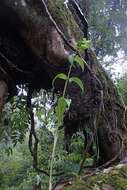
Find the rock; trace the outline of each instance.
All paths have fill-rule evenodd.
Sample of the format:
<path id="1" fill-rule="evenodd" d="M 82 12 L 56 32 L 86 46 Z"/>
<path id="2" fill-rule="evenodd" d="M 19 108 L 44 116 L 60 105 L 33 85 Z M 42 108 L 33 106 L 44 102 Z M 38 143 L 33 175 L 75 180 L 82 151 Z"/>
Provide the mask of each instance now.
<path id="1" fill-rule="evenodd" d="M 103 184 L 102 189 L 103 190 L 114 190 L 116 189 L 112 186 L 108 184 Z"/>

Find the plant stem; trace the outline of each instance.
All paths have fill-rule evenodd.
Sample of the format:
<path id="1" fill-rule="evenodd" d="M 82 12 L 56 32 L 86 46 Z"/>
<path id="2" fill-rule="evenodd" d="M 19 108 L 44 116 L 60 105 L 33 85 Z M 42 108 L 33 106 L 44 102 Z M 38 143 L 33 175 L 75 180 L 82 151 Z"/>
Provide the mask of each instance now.
<path id="1" fill-rule="evenodd" d="M 80 175 L 82 171 L 86 158 L 86 150 L 83 156 L 84 156 L 84 157 L 82 161 L 81 160 L 80 168 L 78 172 L 78 175 Z"/>
<path id="2" fill-rule="evenodd" d="M 57 126 L 56 133 L 54 135 L 54 141 L 52 153 L 50 166 L 50 170 L 49 183 L 49 190 L 52 190 L 52 180 L 53 168 L 53 164 L 55 156 L 56 145 L 57 143 L 58 135 L 57 131 L 58 133 L 58 128 Z"/>
<path id="3" fill-rule="evenodd" d="M 68 75 L 68 79 L 66 80 L 63 92 L 63 97 L 65 97 L 65 92 L 66 94 L 67 87 L 69 80 L 71 72 L 73 65 L 74 64 L 71 64 L 69 70 L 67 77 Z"/>
<path id="4" fill-rule="evenodd" d="M 55 156 L 55 152 L 58 138 L 58 131 L 59 127 L 63 121 L 60 121 L 57 126 L 56 130 L 54 134 L 54 140 L 52 153 L 50 166 L 50 170 L 49 183 L 49 190 L 52 190 L 52 180 L 53 168 L 53 164 Z M 68 78 L 65 83 L 63 93 L 63 97 L 65 97 L 66 92 L 68 83 L 69 81 L 70 76 L 73 65 L 72 63 L 69 68 L 68 75 L 67 74 Z"/>

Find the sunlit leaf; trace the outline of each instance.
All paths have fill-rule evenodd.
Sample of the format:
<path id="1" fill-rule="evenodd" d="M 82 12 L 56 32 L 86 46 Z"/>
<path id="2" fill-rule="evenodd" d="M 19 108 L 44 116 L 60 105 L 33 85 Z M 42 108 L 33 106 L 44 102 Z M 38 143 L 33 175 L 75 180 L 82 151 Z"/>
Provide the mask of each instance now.
<path id="1" fill-rule="evenodd" d="M 77 49 L 80 50 L 85 50 L 90 48 L 91 46 L 91 41 L 86 39 L 87 38 L 83 38 L 82 40 L 77 43 Z"/>
<path id="2" fill-rule="evenodd" d="M 94 190 L 100 190 L 100 187 L 96 184 L 95 183 Z"/>
<path id="3" fill-rule="evenodd" d="M 70 63 L 73 64 L 74 64 L 74 60 L 75 54 L 72 54 L 71 56 L 70 54 L 68 58 Z"/>
<path id="4" fill-rule="evenodd" d="M 58 74 L 57 74 L 55 78 L 54 78 L 52 83 L 54 87 L 54 84 L 56 80 L 57 79 L 68 80 L 68 76 L 66 74 L 62 73 Z"/>
<path id="5" fill-rule="evenodd" d="M 64 114 L 68 107 L 68 102 L 66 98 L 62 97 L 61 96 L 58 100 L 58 102 L 56 108 L 55 107 L 56 114 L 58 121 L 59 124 L 62 124 L 63 120 Z"/>
<path id="6" fill-rule="evenodd" d="M 66 99 L 65 97 L 66 104 L 67 103 L 69 109 L 71 103 L 71 99 Z"/>
<path id="7" fill-rule="evenodd" d="M 77 54 L 74 59 L 74 60 L 76 63 L 77 64 L 81 67 L 82 71 L 84 71 L 84 69 L 85 61 L 81 59 L 83 58 L 80 58 Z"/>
<path id="8" fill-rule="evenodd" d="M 77 77 L 71 77 L 69 80 L 69 82 L 73 82 L 76 83 L 81 89 L 83 93 L 84 90 L 84 86 L 81 80 Z"/>

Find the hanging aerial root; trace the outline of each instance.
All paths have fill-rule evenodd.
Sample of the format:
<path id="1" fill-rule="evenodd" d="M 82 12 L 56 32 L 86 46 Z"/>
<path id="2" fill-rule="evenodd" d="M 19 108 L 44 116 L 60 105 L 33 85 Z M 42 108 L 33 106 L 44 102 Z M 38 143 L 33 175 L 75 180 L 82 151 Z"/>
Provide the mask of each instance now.
<path id="1" fill-rule="evenodd" d="M 34 114 L 31 101 L 32 97 L 32 91 L 33 90 L 29 89 L 27 97 L 27 108 L 29 112 L 30 118 L 30 125 L 31 123 L 30 129 L 29 140 L 28 145 L 29 143 L 29 148 L 31 155 L 33 159 L 33 167 L 37 172 L 42 173 L 48 176 L 49 176 L 48 172 L 45 171 L 39 168 L 38 167 L 38 145 L 39 141 L 37 137 L 36 130 L 35 132 L 35 127 Z"/>
<path id="2" fill-rule="evenodd" d="M 30 117 L 30 131 L 28 144 L 29 148 L 29 150 L 33 159 L 33 168 L 37 171 L 35 172 L 46 174 L 44 175 L 49 176 L 49 173 L 43 170 L 38 167 L 38 148 L 39 140 L 36 133 L 35 126 L 34 113 L 31 100 L 32 98 L 32 93 L 33 93 L 32 89 L 30 89 L 28 90 L 27 99 L 27 107 Z M 60 172 L 60 173 L 53 174 L 53 176 L 59 176 L 64 174 L 64 172 Z"/>

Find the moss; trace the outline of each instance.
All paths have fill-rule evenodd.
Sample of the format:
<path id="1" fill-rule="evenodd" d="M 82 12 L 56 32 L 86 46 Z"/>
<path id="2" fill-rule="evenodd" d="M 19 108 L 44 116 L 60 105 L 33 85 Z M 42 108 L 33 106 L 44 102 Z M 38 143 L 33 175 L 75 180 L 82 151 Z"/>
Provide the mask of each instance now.
<path id="1" fill-rule="evenodd" d="M 70 30 L 72 34 L 72 36 L 73 34 L 76 39 L 77 40 L 81 39 L 83 37 L 83 33 L 80 30 L 78 26 L 73 17 L 73 16 L 69 10 L 69 8 L 68 10 L 64 4 L 64 0 L 49 0 L 48 3 L 48 7 L 51 12 L 52 15 L 56 22 L 64 33 L 66 37 L 69 37 L 69 32 Z"/>
<path id="2" fill-rule="evenodd" d="M 78 178 L 71 183 L 73 184 L 69 186 L 64 188 L 64 190 L 89 190 L 98 189 L 102 190 L 102 186 L 105 184 L 107 184 L 113 187 L 114 187 L 115 190 L 126 190 L 127 188 L 127 166 L 120 169 L 114 169 L 109 172 L 110 173 L 105 174 L 101 174 L 91 177 L 86 180 L 80 179 Z"/>

